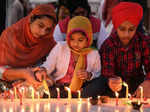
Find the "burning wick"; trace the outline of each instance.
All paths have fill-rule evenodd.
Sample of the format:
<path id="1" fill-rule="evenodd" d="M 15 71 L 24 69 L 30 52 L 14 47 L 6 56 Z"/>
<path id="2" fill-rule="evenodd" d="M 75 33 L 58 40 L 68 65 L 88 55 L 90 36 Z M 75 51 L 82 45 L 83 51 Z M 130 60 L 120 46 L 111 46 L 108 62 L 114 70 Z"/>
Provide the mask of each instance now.
<path id="1" fill-rule="evenodd" d="M 138 87 L 140 88 L 140 96 L 142 102 L 143 99 L 143 87 L 142 86 Z"/>
<path id="2" fill-rule="evenodd" d="M 40 99 L 40 93 L 38 92 L 36 92 L 38 100 Z"/>
<path id="3" fill-rule="evenodd" d="M 128 92 L 129 88 L 128 90 L 128 84 L 124 82 L 123 81 L 123 86 L 127 87 L 126 88 L 126 97 L 128 100 Z"/>
<path id="4" fill-rule="evenodd" d="M 66 87 L 65 88 L 68 92 L 68 99 L 71 99 L 72 97 L 70 88 Z"/>
<path id="5" fill-rule="evenodd" d="M 58 88 L 56 88 L 57 92 L 57 97 L 59 100 L 60 96 L 60 89 Z"/>
<path id="6" fill-rule="evenodd" d="M 118 106 L 119 102 L 118 101 L 119 93 L 117 92 L 115 92 L 116 100 L 116 106 Z"/>
<path id="7" fill-rule="evenodd" d="M 31 91 L 32 102 L 34 99 L 34 89 L 31 85 L 30 87 Z"/>
<path id="8" fill-rule="evenodd" d="M 78 92 L 78 99 L 81 100 L 81 91 L 80 90 L 76 91 Z"/>

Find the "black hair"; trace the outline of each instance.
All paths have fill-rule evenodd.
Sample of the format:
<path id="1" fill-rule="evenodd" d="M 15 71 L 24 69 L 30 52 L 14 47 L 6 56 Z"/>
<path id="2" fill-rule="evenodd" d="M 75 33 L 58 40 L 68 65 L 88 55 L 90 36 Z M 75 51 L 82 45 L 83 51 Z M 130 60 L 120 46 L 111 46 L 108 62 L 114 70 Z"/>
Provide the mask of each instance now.
<path id="1" fill-rule="evenodd" d="M 58 16 L 60 9 L 61 6 L 63 6 L 69 10 L 70 12 L 72 5 L 73 5 L 72 0 L 58 0 L 57 4 L 57 8 L 56 12 L 57 20 L 58 22 Z"/>
<path id="2" fill-rule="evenodd" d="M 52 20 L 53 20 L 54 24 L 56 24 L 56 19 L 53 17 L 49 15 L 33 15 L 30 20 L 30 23 L 34 22 L 36 19 L 40 19 L 46 17 Z"/>
<path id="3" fill-rule="evenodd" d="M 88 14 L 87 16 L 88 18 L 91 12 L 91 8 L 88 2 L 88 0 L 70 0 L 73 2 L 74 1 L 73 5 L 72 3 L 71 11 L 70 9 L 71 14 L 74 13 L 75 10 L 80 7 L 86 10 L 87 10 Z M 71 16 L 72 18 L 72 15 Z"/>

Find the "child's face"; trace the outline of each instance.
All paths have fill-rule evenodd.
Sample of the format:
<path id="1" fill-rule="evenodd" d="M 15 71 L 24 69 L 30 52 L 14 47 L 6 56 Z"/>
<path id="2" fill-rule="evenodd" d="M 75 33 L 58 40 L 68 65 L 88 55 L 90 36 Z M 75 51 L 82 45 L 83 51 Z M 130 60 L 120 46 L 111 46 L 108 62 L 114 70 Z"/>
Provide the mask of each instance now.
<path id="1" fill-rule="evenodd" d="M 131 22 L 126 21 L 124 22 L 118 27 L 117 31 L 118 37 L 119 35 L 120 40 L 124 46 L 128 45 L 131 39 L 133 38 L 136 31 L 137 27 L 130 23 Z"/>
<path id="2" fill-rule="evenodd" d="M 87 37 L 81 32 L 74 32 L 76 33 L 72 33 L 70 37 L 70 47 L 74 50 L 78 52 L 80 52 L 82 49 L 87 47 L 88 43 Z"/>

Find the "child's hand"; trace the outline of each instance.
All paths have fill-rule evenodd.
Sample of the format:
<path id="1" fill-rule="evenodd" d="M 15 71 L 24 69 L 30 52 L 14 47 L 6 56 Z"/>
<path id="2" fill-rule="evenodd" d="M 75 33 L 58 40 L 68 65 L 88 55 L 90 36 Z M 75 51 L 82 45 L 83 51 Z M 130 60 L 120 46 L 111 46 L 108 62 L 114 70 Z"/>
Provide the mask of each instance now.
<path id="1" fill-rule="evenodd" d="M 77 72 L 77 77 L 80 79 L 85 80 L 89 80 L 91 78 L 92 74 L 91 73 L 86 71 L 87 70 L 80 70 L 78 71 Z"/>

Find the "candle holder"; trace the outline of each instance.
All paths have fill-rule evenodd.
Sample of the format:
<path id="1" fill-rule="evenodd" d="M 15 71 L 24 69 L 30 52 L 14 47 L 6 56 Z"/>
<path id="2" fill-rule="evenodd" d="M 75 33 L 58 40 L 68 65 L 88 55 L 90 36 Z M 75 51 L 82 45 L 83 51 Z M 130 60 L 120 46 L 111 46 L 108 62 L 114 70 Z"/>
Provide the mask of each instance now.
<path id="1" fill-rule="evenodd" d="M 136 102 L 131 102 L 133 109 L 138 110 L 140 110 L 143 104 L 140 102 L 140 104 L 137 100 Z"/>
<path id="2" fill-rule="evenodd" d="M 98 97 L 91 97 L 90 99 L 90 103 L 93 105 L 97 105 L 98 103 Z"/>
<path id="3" fill-rule="evenodd" d="M 101 102 L 104 103 L 108 103 L 110 99 L 110 97 L 106 96 L 101 96 L 100 99 Z"/>

